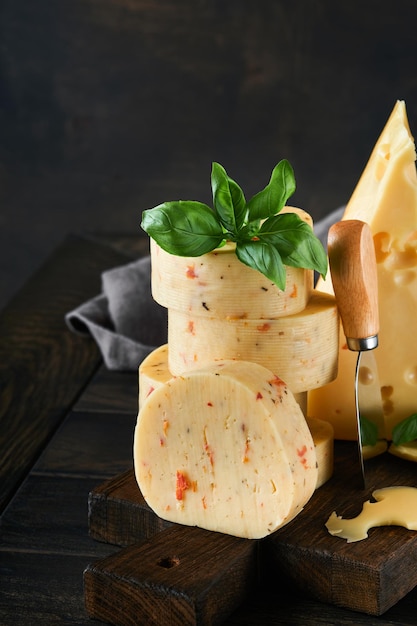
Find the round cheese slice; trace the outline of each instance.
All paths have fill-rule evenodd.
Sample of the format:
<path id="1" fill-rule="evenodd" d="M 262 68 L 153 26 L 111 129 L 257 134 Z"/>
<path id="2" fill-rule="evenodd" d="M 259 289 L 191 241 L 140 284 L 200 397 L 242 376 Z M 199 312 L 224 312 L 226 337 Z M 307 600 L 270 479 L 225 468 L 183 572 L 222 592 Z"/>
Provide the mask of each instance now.
<path id="1" fill-rule="evenodd" d="M 169 369 L 173 375 L 179 375 L 189 370 L 200 368 L 220 359 L 237 359 L 256 362 L 279 374 L 288 385 L 293 393 L 304 392 L 321 386 L 335 379 L 337 372 L 339 325 L 336 302 L 333 296 L 313 291 L 306 308 L 297 314 L 275 319 L 223 319 L 203 317 L 175 310 L 168 310 L 168 321 Z"/>
<path id="2" fill-rule="evenodd" d="M 168 345 L 164 344 L 153 351 L 143 360 L 139 368 L 139 410 L 148 396 L 154 391 L 169 381 L 173 377 L 168 368 Z M 333 427 L 329 422 L 316 418 L 311 418 L 307 416 L 306 420 L 312 436 L 315 448 L 318 468 L 318 476 L 316 488 L 318 488 L 330 479 L 333 473 L 334 449 L 334 438 Z M 292 394 L 306 417 L 307 392 L 301 392 L 297 394 Z"/>
<path id="3" fill-rule="evenodd" d="M 159 517 L 177 523 L 199 527 L 245 538 L 261 538 L 269 535 L 295 517 L 313 494 L 317 483 L 318 473 L 314 443 L 302 411 L 287 386 L 269 370 L 255 363 L 226 360 L 172 379 L 151 393 L 139 411 L 134 440 L 134 466 L 138 484 L 147 503 Z"/>
<path id="4" fill-rule="evenodd" d="M 151 284 L 153 298 L 162 306 L 201 316 L 237 319 L 275 318 L 293 314 L 304 309 L 313 286 L 313 271 L 304 269 L 291 267 L 286 267 L 286 289 L 282 291 L 262 274 L 240 262 L 235 253 L 235 244 L 230 242 L 210 253 L 197 257 L 182 257 L 167 253 L 151 239 L 151 253 L 152 263 Z M 309 222 L 310 216 L 305 211 L 293 208 L 301 218 Z"/>

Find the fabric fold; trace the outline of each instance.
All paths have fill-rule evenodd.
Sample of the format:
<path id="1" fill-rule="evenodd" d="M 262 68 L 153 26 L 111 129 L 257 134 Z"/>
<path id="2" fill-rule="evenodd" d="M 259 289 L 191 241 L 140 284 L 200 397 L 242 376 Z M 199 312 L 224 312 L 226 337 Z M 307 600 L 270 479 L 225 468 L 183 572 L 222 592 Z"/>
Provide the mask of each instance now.
<path id="1" fill-rule="evenodd" d="M 150 285 L 150 257 L 145 257 L 133 262 L 107 271 L 102 274 L 102 293 L 66 314 L 65 321 L 70 330 L 82 336 L 92 336 L 100 349 L 106 368 L 113 370 L 136 370 L 139 364 L 152 350 L 167 341 L 167 311 L 152 299 Z"/>

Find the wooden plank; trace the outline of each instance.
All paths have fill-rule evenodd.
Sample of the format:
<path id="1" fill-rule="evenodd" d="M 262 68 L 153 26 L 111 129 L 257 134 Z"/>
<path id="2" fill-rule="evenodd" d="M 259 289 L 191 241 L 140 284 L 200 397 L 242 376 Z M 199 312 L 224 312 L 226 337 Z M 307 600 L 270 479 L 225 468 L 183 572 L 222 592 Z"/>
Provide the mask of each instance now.
<path id="1" fill-rule="evenodd" d="M 390 626 L 415 626 L 415 609 L 417 601 L 417 590 L 414 590 L 394 607 L 383 615 L 378 617 L 364 614 L 317 601 L 309 593 L 299 591 L 276 571 L 274 576 L 269 580 L 269 584 L 264 586 L 246 602 L 225 622 L 225 626 Z"/>
<path id="2" fill-rule="evenodd" d="M 34 550 L 26 552 L 2 552 L 0 560 L 1 591 L 0 596 L 0 624 L 10 626 L 56 626 L 62 624 L 69 626 L 99 626 L 110 623 L 96 619 L 92 621 L 84 607 L 83 572 L 87 567 L 91 567 L 91 556 L 84 555 L 43 553 Z M 298 592 L 295 586 L 286 584 L 277 572 L 268 585 L 251 594 L 231 616 L 224 620 L 224 626 L 327 626 L 415 626 L 415 608 L 417 604 L 417 588 L 383 616 L 375 617 L 339 608 L 319 602 L 307 594 Z M 169 622 L 159 626 L 171 626 Z"/>
<path id="3" fill-rule="evenodd" d="M 132 469 L 122 474 L 105 482 L 94 489 L 89 494 L 88 514 L 89 531 L 91 536 L 95 539 L 120 546 L 127 546 L 149 538 L 172 525 L 172 523 L 158 518 L 149 507 L 145 501 L 137 485 Z"/>
<path id="4" fill-rule="evenodd" d="M 417 556 L 417 533 L 398 527 L 384 527 L 371 530 L 367 540 L 350 544 L 339 538 L 331 536 L 325 528 L 325 523 L 333 510 L 345 517 L 352 517 L 360 513 L 364 501 L 370 497 L 374 488 L 391 485 L 417 485 L 414 465 L 390 455 L 373 459 L 367 463 L 369 478 L 369 493 L 356 490 L 345 481 L 346 468 L 353 459 L 351 442 L 336 442 L 336 457 L 334 477 L 317 491 L 301 513 L 289 524 L 262 541 L 262 569 L 266 579 L 279 574 L 291 581 L 300 589 L 327 603 L 374 615 L 381 615 L 413 589 L 417 584 L 417 571 L 415 567 Z M 138 489 L 133 472 L 127 472 L 90 493 L 89 524 L 92 535 L 122 545 L 128 545 L 141 540 L 151 532 L 158 530 L 158 523 L 152 520 L 152 515 Z M 106 526 L 106 511 L 110 511 L 111 525 Z"/>
<path id="5" fill-rule="evenodd" d="M 103 364 L 99 369 L 90 382 L 88 386 L 72 408 L 76 411 L 93 412 L 115 412 L 122 413 L 137 414 L 138 410 L 138 372 L 116 372 L 107 370 Z"/>
<path id="6" fill-rule="evenodd" d="M 13 549 L 30 550 L 35 546 L 37 550 L 74 552 L 96 554 L 102 552 L 88 536 L 88 494 L 102 483 L 107 477 L 132 467 L 132 445 L 133 431 L 136 415 L 92 412 L 88 413 L 71 412 L 57 432 L 29 475 L 22 484 L 2 516 L 0 551 Z"/>
<path id="7" fill-rule="evenodd" d="M 92 340 L 78 337 L 67 329 L 64 322 L 65 313 L 100 292 L 100 275 L 102 271 L 126 260 L 123 255 L 107 247 L 79 237 L 70 236 L 64 242 L 2 312 L 0 319 L 0 509 L 4 507 L 15 490 L 87 381 L 97 368 L 101 360 L 98 349 Z"/>
<path id="8" fill-rule="evenodd" d="M 75 554 L 89 555 L 89 559 L 107 555 L 115 550 L 112 546 L 92 541 L 88 534 L 88 521 L 87 510 L 88 494 L 97 483 L 97 478 L 79 476 L 72 477 L 58 475 L 29 475 L 3 514 L 0 531 L 0 563 L 6 552 L 17 550 L 23 552 L 52 553 L 64 555 Z"/>
<path id="9" fill-rule="evenodd" d="M 33 473 L 44 473 L 62 475 L 95 477 L 98 484 L 104 480 L 132 468 L 133 462 L 133 455 L 132 450 L 134 429 L 137 417 L 134 413 L 82 412 L 76 411 L 69 414 L 55 435 L 52 444 L 48 446 L 34 467 Z"/>
<path id="10" fill-rule="evenodd" d="M 0 561 L 1 590 L 0 597 L 0 623 L 5 626 L 57 626 L 63 624 L 67 626 L 104 626 L 103 622 L 96 621 L 92 623 L 84 607 L 83 594 L 83 579 L 82 574 L 91 556 L 67 554 L 63 558 L 62 554 L 42 553 L 34 550 L 26 552 L 12 551 L 2 553 Z"/>
<path id="11" fill-rule="evenodd" d="M 352 487 L 346 479 L 346 469 L 355 459 L 352 448 L 355 444 L 348 442 L 336 442 L 335 473 L 333 479 L 318 490 L 298 518 L 267 540 L 266 553 L 274 569 L 278 562 L 282 571 L 302 589 L 307 590 L 320 600 L 375 615 L 383 614 L 417 585 L 417 572 L 415 565 L 417 554 L 417 532 L 394 526 L 371 529 L 366 540 L 348 544 L 345 540 L 329 535 L 324 524 L 333 510 L 346 518 L 354 517 L 360 513 L 364 502 L 371 498 L 373 489 L 395 485 L 417 486 L 417 479 L 414 465 L 388 454 L 366 461 L 368 489 L 362 492 Z"/>
<path id="12" fill-rule="evenodd" d="M 86 607 L 89 615 L 122 626 L 135 626 L 138 622 L 153 626 L 168 624 L 172 626 L 214 626 L 219 624 L 255 590 L 257 579 L 257 542 L 214 533 L 197 528 L 173 526 L 140 545 L 131 546 L 88 567 L 84 575 Z"/>

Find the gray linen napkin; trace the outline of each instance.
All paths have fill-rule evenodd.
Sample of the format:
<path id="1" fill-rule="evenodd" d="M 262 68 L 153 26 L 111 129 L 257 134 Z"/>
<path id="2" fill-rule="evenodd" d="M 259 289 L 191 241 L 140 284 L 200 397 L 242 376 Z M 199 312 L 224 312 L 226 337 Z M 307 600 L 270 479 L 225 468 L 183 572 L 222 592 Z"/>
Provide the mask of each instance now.
<path id="1" fill-rule="evenodd" d="M 156 347 L 167 341 L 167 311 L 152 299 L 150 285 L 150 257 L 148 256 L 139 260 L 107 271 L 102 274 L 102 293 L 66 314 L 65 319 L 67 326 L 74 332 L 81 335 L 91 335 L 99 346 L 106 368 L 113 370 L 135 370 L 143 359 Z"/>
<path id="2" fill-rule="evenodd" d="M 141 361 L 154 349 L 167 341 L 167 311 L 153 300 L 150 287 L 150 276 L 151 272 L 150 257 L 148 256 L 139 260 L 107 271 L 102 274 L 102 293 L 66 314 L 65 319 L 67 325 L 74 333 L 93 337 L 98 345 L 107 368 L 113 370 L 136 370 Z M 313 229 L 326 248 L 328 230 L 331 224 L 339 220 L 343 214 L 345 207 L 340 207 L 318 222 Z"/>

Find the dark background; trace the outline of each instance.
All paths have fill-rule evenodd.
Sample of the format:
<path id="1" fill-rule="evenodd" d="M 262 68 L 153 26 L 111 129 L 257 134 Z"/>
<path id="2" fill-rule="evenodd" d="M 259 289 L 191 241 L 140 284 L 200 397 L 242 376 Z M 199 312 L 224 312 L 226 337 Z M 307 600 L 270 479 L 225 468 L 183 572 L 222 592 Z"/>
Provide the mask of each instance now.
<path id="1" fill-rule="evenodd" d="M 0 308 L 68 232 L 106 231 L 140 234 L 140 212 L 165 200 L 192 199 L 210 202 L 210 172 L 212 160 L 220 161 L 250 196 L 266 184 L 274 164 L 287 157 L 295 169 L 298 187 L 291 203 L 311 212 L 316 219 L 348 201 L 373 146 L 397 99 L 406 99 L 411 129 L 417 132 L 417 0 L 374 0 L 358 2 L 350 0 L 112 0 L 0 0 Z"/>

